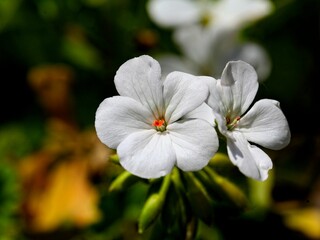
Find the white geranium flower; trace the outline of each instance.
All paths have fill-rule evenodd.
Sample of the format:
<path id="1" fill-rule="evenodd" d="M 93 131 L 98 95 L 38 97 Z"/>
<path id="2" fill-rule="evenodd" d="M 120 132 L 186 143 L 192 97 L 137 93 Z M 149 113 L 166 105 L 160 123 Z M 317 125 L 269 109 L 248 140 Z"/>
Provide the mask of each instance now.
<path id="1" fill-rule="evenodd" d="M 259 82 L 262 82 L 268 78 L 270 74 L 272 65 L 268 53 L 258 44 L 250 42 L 242 43 L 227 35 L 227 40 L 221 39 L 219 41 L 215 41 L 212 46 L 208 51 L 212 53 L 206 61 L 202 62 L 196 62 L 186 56 L 179 56 L 171 53 L 159 54 L 157 57 L 162 69 L 163 77 L 174 70 L 186 72 L 195 75 L 208 75 L 216 78 L 221 73 L 228 62 L 231 61 L 241 60 L 248 63 L 254 67 L 257 72 L 259 78 Z"/>
<path id="2" fill-rule="evenodd" d="M 121 164 L 125 169 L 133 174 L 143 178 L 156 178 L 169 174 L 175 165 L 183 171 L 196 171 L 206 166 L 209 160 L 215 153 L 218 147 L 218 139 L 213 126 L 202 119 L 208 119 L 208 112 L 204 109 L 209 108 L 204 102 L 208 96 L 208 88 L 201 82 L 210 77 L 198 77 L 181 72 L 171 72 L 163 82 L 161 78 L 161 71 L 159 63 L 151 57 L 145 55 L 140 57 L 131 59 L 124 63 L 117 72 L 115 78 L 115 84 L 120 96 L 106 98 L 97 109 L 95 124 L 97 134 L 100 140 L 109 147 L 117 150 Z"/>
<path id="3" fill-rule="evenodd" d="M 205 62 L 211 54 L 210 50 L 213 43 L 224 31 L 238 31 L 250 23 L 260 19 L 271 13 L 273 6 L 271 1 L 265 0 L 204 0 L 200 1 L 194 0 L 150 0 L 147 5 L 147 9 L 150 17 L 155 23 L 162 27 L 174 28 L 174 39 L 181 48 L 184 53 L 191 59 L 197 62 Z"/>
<path id="4" fill-rule="evenodd" d="M 252 66 L 242 61 L 231 61 L 226 66 L 223 72 L 220 80 L 210 80 L 210 94 L 208 100 L 208 105 L 212 107 L 220 133 L 226 137 L 228 154 L 230 159 L 240 170 L 244 175 L 262 181 L 268 178 L 268 172 L 272 167 L 272 163 L 270 157 L 258 147 L 255 144 L 274 150 L 278 150 L 283 148 L 289 144 L 290 140 L 290 132 L 287 120 L 280 108 L 278 101 L 267 99 L 263 99 L 256 102 L 249 111 L 247 111 L 257 93 L 258 87 L 257 75 Z"/>
<path id="5" fill-rule="evenodd" d="M 147 5 L 147 9 L 151 18 L 152 18 L 154 22 L 163 27 L 167 27 L 178 28 L 195 24 L 200 24 L 208 29 L 217 27 L 226 29 L 226 28 L 230 29 L 239 28 L 250 22 L 260 19 L 270 13 L 273 7 L 272 2 L 268 0 L 199 0 L 150 0 Z"/>

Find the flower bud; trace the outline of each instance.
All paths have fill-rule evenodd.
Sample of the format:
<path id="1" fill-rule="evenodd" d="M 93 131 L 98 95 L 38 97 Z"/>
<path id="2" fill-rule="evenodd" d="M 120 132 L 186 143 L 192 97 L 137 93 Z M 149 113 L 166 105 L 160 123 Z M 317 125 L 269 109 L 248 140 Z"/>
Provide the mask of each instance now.
<path id="1" fill-rule="evenodd" d="M 201 182 L 195 177 L 193 173 L 188 172 L 183 175 L 185 180 L 186 186 L 186 194 L 187 196 L 192 209 L 196 216 L 203 220 L 206 223 L 210 223 L 212 220 L 214 201 L 213 200 Z"/>
<path id="2" fill-rule="evenodd" d="M 112 154 L 114 155 L 109 156 L 109 160 L 114 163 L 118 165 L 120 165 L 119 160 L 119 158 L 117 154 Z"/>
<path id="3" fill-rule="evenodd" d="M 164 178 L 159 191 L 150 194 L 143 207 L 139 218 L 138 229 L 139 233 L 143 233 L 148 227 L 152 225 L 157 218 L 161 212 L 164 204 L 167 192 L 169 188 L 171 179 L 170 178 L 170 174 Z"/>
<path id="4" fill-rule="evenodd" d="M 109 192 L 114 192 L 121 191 L 131 186 L 137 182 L 138 180 L 139 182 L 139 178 L 126 171 L 124 171 L 112 181 L 109 187 Z"/>
<path id="5" fill-rule="evenodd" d="M 178 168 L 174 168 L 171 174 L 171 178 L 175 192 L 176 193 L 169 196 L 168 194 L 169 199 L 172 198 L 172 203 L 170 205 L 171 208 L 175 208 L 175 210 L 170 211 L 173 212 L 177 212 L 177 215 L 179 215 L 178 220 L 178 224 L 180 229 L 184 228 L 186 232 L 190 221 L 191 221 L 193 217 L 192 215 L 192 211 L 186 195 L 186 190 L 184 187 L 183 182 L 182 184 L 181 174 Z M 164 212 L 168 209 L 164 209 L 163 213 L 166 213 Z"/>
<path id="6" fill-rule="evenodd" d="M 183 213 L 185 207 L 183 202 L 182 200 L 176 191 L 174 186 L 172 184 L 169 189 L 163 208 L 161 214 L 161 221 L 166 230 L 166 232 L 170 234 L 171 235 L 177 233 L 177 232 L 181 234 L 185 232 L 185 229 L 181 229 L 182 226 L 183 228 L 186 224 L 185 220 L 183 225 L 180 223 L 184 221 Z"/>
<path id="7" fill-rule="evenodd" d="M 240 189 L 240 188 L 233 183 L 231 182 L 227 179 L 219 175 L 213 170 L 209 167 L 205 167 L 207 168 L 204 168 L 205 173 L 207 174 L 211 181 L 212 190 L 216 192 L 222 199 L 226 200 L 230 203 L 239 208 L 245 208 L 247 205 L 247 199 L 245 195 Z"/>
<path id="8" fill-rule="evenodd" d="M 230 165 L 231 163 L 227 155 L 226 154 L 217 152 L 210 160 L 208 164 L 209 166 L 224 165 Z"/>

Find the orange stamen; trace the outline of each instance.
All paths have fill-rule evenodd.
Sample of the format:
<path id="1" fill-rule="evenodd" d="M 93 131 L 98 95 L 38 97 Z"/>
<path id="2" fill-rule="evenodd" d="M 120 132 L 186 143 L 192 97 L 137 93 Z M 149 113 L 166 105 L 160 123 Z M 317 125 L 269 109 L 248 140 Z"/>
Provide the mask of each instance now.
<path id="1" fill-rule="evenodd" d="M 156 127 L 160 127 L 164 125 L 165 121 L 162 119 L 158 119 L 160 120 L 154 120 L 152 124 L 152 126 Z"/>

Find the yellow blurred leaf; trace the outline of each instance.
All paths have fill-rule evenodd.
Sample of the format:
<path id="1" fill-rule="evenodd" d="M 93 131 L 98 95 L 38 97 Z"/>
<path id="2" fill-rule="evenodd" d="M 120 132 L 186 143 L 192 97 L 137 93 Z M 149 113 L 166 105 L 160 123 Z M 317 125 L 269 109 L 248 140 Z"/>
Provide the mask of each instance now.
<path id="1" fill-rule="evenodd" d="M 30 204 L 34 214 L 33 225 L 34 230 L 39 231 L 47 231 L 52 230 L 58 227 L 63 223 L 71 222 L 81 227 L 95 222 L 99 220 L 100 214 L 97 207 L 98 203 L 98 192 L 87 182 L 87 163 L 82 160 L 74 160 L 72 161 L 64 162 L 56 166 L 56 168 L 49 174 L 46 190 L 32 196 L 30 200 Z"/>
<path id="2" fill-rule="evenodd" d="M 20 175 L 24 189 L 23 208 L 24 219 L 29 229 L 36 232 L 45 232 L 54 230 L 67 224 L 70 226 L 83 227 L 92 224 L 99 220 L 100 216 L 100 212 L 98 208 L 99 202 L 99 194 L 96 188 L 89 180 L 91 174 L 98 174 L 106 169 L 108 157 L 113 151 L 104 146 L 97 137 L 93 129 L 89 129 L 85 131 L 80 131 L 62 121 L 56 119 L 52 119 L 48 123 L 48 135 L 41 150 L 25 158 L 20 161 L 19 170 Z"/>
<path id="3" fill-rule="evenodd" d="M 299 231 L 303 233 L 307 236 L 313 239 L 320 239 L 320 209 L 315 207 L 307 207 L 305 208 L 300 208 L 291 210 L 286 213 L 285 214 L 284 220 L 286 225 L 291 228 Z"/>

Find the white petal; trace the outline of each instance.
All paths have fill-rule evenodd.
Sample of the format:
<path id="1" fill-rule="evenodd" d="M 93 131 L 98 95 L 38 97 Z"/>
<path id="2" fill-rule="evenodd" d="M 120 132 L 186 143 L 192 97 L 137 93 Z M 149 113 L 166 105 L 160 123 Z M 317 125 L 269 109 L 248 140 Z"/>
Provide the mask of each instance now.
<path id="1" fill-rule="evenodd" d="M 220 95 L 221 93 L 220 89 L 218 85 L 220 82 L 220 80 L 217 80 L 213 78 L 211 78 L 206 81 L 205 81 L 209 89 L 209 95 L 207 100 L 206 103 L 212 108 L 214 116 L 218 126 L 220 133 L 226 136 L 229 136 L 226 124 L 226 116 L 227 112 L 226 107 L 225 107 Z"/>
<path id="2" fill-rule="evenodd" d="M 165 27 L 175 27 L 180 26 L 187 25 L 191 23 L 199 21 L 201 11 L 200 7 L 198 3 L 194 1 L 178 0 L 151 0 L 147 5 L 147 9 L 151 19 L 160 26 Z"/>
<path id="3" fill-rule="evenodd" d="M 272 64 L 270 58 L 268 54 L 264 48 L 258 44 L 253 42 L 239 42 L 239 35 L 238 31 L 230 31 L 220 31 L 221 38 L 217 39 L 216 43 L 214 44 L 216 47 L 214 51 L 215 54 L 211 57 L 214 58 L 213 64 L 214 64 L 211 68 L 215 70 L 213 76 L 214 77 L 218 77 L 217 73 L 221 74 L 226 64 L 230 61 L 234 61 L 241 60 L 253 66 L 256 71 L 258 76 L 258 80 L 260 83 L 267 79 L 271 72 Z"/>
<path id="4" fill-rule="evenodd" d="M 217 88 L 220 93 L 220 97 L 224 105 L 225 112 L 227 113 L 231 111 L 233 115 L 229 117 L 233 118 L 237 115 L 242 115 L 248 108 L 252 102 L 257 92 L 259 85 L 256 72 L 252 66 L 242 61 L 230 61 L 226 66 L 224 70 L 220 81 L 218 81 Z"/>
<path id="5" fill-rule="evenodd" d="M 267 77 L 269 77 L 271 71 L 272 65 L 270 58 L 268 54 L 265 49 L 257 44 L 253 43 L 247 43 L 239 47 L 238 52 L 237 60 L 242 60 L 252 65 L 255 69 L 258 75 L 258 80 L 260 83 L 267 79 Z"/>
<path id="6" fill-rule="evenodd" d="M 238 126 L 239 131 L 241 131 L 247 139 L 249 141 L 260 145 L 267 148 L 275 150 L 281 149 L 288 145 L 290 141 L 290 131 L 288 123 L 277 101 L 268 99 L 264 99 L 255 103 L 251 109 L 240 119 Z"/>
<path id="7" fill-rule="evenodd" d="M 153 117 L 151 112 L 140 103 L 133 99 L 126 97 L 118 96 L 105 99 L 99 106 L 96 112 L 95 121 L 95 126 L 97 135 L 101 141 L 109 147 L 114 149 L 118 146 L 120 142 L 130 134 L 134 132 L 139 131 L 142 129 L 151 129 L 152 127 Z"/>
<path id="8" fill-rule="evenodd" d="M 243 60 L 241 59 L 236 59 L 232 58 L 232 54 L 235 48 L 236 48 L 239 41 L 239 31 L 232 30 L 228 29 L 219 28 L 215 28 L 211 30 L 212 40 L 213 42 L 211 46 L 212 52 L 210 58 L 210 63 L 211 75 L 216 78 L 220 78 L 221 75 L 227 63 L 232 60 Z"/>
<path id="9" fill-rule="evenodd" d="M 244 27 L 245 24 L 258 20 L 268 15 L 272 11 L 273 7 L 271 1 L 261 0 L 225 0 L 221 1 L 218 1 L 211 10 L 214 17 L 215 15 L 215 22 L 213 22 L 214 25 L 226 28 L 238 28 Z"/>
<path id="10" fill-rule="evenodd" d="M 144 55 L 129 60 L 120 66 L 116 74 L 115 78 L 115 82 L 116 88 L 120 95 L 130 97 L 139 101 L 145 106 L 151 109 L 154 114 L 156 118 L 162 117 L 163 111 L 163 99 L 162 90 L 161 71 L 159 63 L 155 60 L 149 56 Z"/>
<path id="11" fill-rule="evenodd" d="M 205 79 L 208 77 L 199 77 L 189 74 L 181 72 L 171 72 L 167 77 L 164 83 L 164 94 L 165 106 L 166 110 L 165 117 L 167 123 L 171 123 L 179 119 L 183 116 L 201 105 L 205 101 L 208 96 L 208 88 L 203 79 Z"/>
<path id="12" fill-rule="evenodd" d="M 217 135 L 213 127 L 205 121 L 201 120 L 186 120 L 184 121 L 179 121 L 172 124 L 168 125 L 167 130 L 169 131 L 172 141 L 173 147 L 175 151 L 177 159 L 177 166 L 184 171 L 196 171 L 201 169 L 207 165 L 209 160 L 216 153 L 219 144 L 218 140 Z"/>
<path id="13" fill-rule="evenodd" d="M 117 151 L 120 160 L 120 164 L 128 171 L 133 174 L 142 178 L 157 178 L 165 175 L 171 172 L 176 160 L 176 157 L 174 152 L 169 134 L 166 132 L 158 132 L 152 129 L 153 130 L 145 130 L 137 132 L 131 134 L 118 146 Z"/>
<path id="14" fill-rule="evenodd" d="M 193 62 L 202 67 L 208 65 L 209 60 L 212 56 L 213 52 L 212 49 L 215 43 L 215 29 L 212 30 L 204 27 L 198 24 L 194 24 L 180 28 L 175 31 L 173 36 L 174 40 L 180 48 L 183 54 L 193 61 Z"/>
<path id="15" fill-rule="evenodd" d="M 223 108 L 222 102 L 220 98 L 220 92 L 218 91 L 218 87 L 217 85 L 219 81 L 213 78 L 209 78 L 204 82 L 206 83 L 209 90 L 209 95 L 206 101 L 206 102 L 214 111 L 215 112 L 220 112 L 220 109 Z"/>
<path id="16" fill-rule="evenodd" d="M 227 147 L 228 155 L 233 164 L 236 165 L 243 174 L 254 179 L 262 181 L 266 180 L 268 176 L 268 172 L 272 167 L 272 162 L 268 155 L 261 150 L 257 147 L 249 144 L 249 143 L 241 133 L 237 132 L 233 132 L 234 141 L 228 137 L 227 142 Z"/>
<path id="17" fill-rule="evenodd" d="M 188 73 L 193 75 L 198 74 L 198 70 L 195 64 L 190 61 L 186 58 L 181 57 L 173 54 L 168 53 L 166 54 L 162 54 L 158 56 L 157 55 L 157 59 L 160 64 L 162 71 L 162 78 L 165 79 L 168 74 L 174 71 L 178 71 Z"/>
<path id="18" fill-rule="evenodd" d="M 201 119 L 206 121 L 211 125 L 214 127 L 215 125 L 215 115 L 213 114 L 213 110 L 205 103 L 204 103 L 198 107 L 194 110 L 190 112 L 183 116 L 183 119 Z"/>

